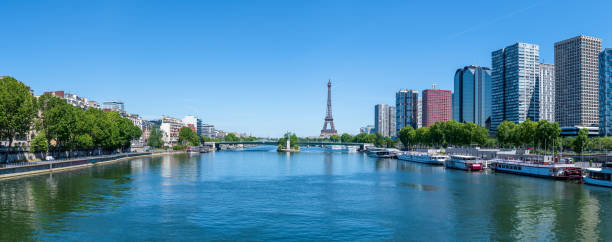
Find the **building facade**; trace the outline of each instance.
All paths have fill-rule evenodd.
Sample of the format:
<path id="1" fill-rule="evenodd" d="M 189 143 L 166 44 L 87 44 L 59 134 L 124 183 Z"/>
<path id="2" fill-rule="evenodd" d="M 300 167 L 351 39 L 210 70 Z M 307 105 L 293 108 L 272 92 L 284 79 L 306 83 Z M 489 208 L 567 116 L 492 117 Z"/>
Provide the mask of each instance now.
<path id="1" fill-rule="evenodd" d="M 94 108 L 100 108 L 99 104 L 95 101 L 89 100 L 86 98 L 79 96 L 76 94 L 66 93 L 63 91 L 47 91 L 49 92 L 45 92 L 42 94 L 47 94 L 53 96 L 66 100 L 67 103 L 73 106 L 78 107 L 83 109 Z"/>
<path id="2" fill-rule="evenodd" d="M 555 118 L 561 127 L 574 126 L 589 126 L 593 127 L 598 126 L 599 120 L 599 69 L 598 56 L 601 51 L 601 39 L 587 36 L 578 36 L 573 38 L 565 40 L 555 43 L 554 47 L 556 91 Z"/>
<path id="3" fill-rule="evenodd" d="M 162 141 L 164 142 L 164 146 L 168 147 L 172 147 L 178 143 L 179 133 L 180 129 L 184 126 L 182 121 L 176 118 L 166 116 L 162 116 L 162 122 L 160 126 L 160 130 L 162 133 Z"/>
<path id="4" fill-rule="evenodd" d="M 125 112 L 124 103 L 121 101 L 104 101 L 102 107 L 105 110 L 107 110 L 121 112 Z"/>
<path id="5" fill-rule="evenodd" d="M 423 118 L 422 113 L 423 115 L 422 108 L 422 97 L 418 97 L 417 104 L 417 128 L 421 128 L 423 125 L 422 120 Z"/>
<path id="6" fill-rule="evenodd" d="M 371 134 L 375 132 L 375 126 L 373 125 L 368 125 L 364 127 L 361 127 L 360 129 L 360 133 Z"/>
<path id="7" fill-rule="evenodd" d="M 453 120 L 460 122 L 471 122 L 489 129 L 491 122 L 492 105 L 491 90 L 491 72 L 490 68 L 471 65 L 457 70 L 454 77 L 454 93 L 452 96 L 452 101 L 453 111 L 452 109 Z"/>
<path id="8" fill-rule="evenodd" d="M 555 74 L 554 65 L 550 64 L 540 63 L 539 70 L 538 80 L 536 84 L 536 90 L 539 94 L 539 120 L 546 120 L 550 122 L 555 122 L 555 82 Z"/>
<path id="9" fill-rule="evenodd" d="M 539 120 L 539 95 L 536 91 L 537 78 L 539 74 L 539 46 L 534 44 L 524 43 L 517 43 L 492 52 L 492 68 L 491 73 L 492 97 L 491 132 L 495 133 L 498 125 L 505 120 L 520 123 L 528 119 L 535 121 Z"/>
<path id="10" fill-rule="evenodd" d="M 211 124 L 199 123 L 198 128 L 198 132 L 199 132 L 198 136 L 211 138 L 215 138 L 215 129 L 214 125 Z"/>
<path id="11" fill-rule="evenodd" d="M 604 51 L 599 54 L 599 122 L 599 131 L 601 135 L 608 136 L 612 136 L 612 49 L 607 47 Z"/>
<path id="12" fill-rule="evenodd" d="M 395 118 L 396 124 L 395 133 L 399 133 L 400 130 L 405 127 L 410 126 L 417 130 L 418 126 L 419 98 L 418 91 L 407 89 L 396 91 L 396 95 Z"/>
<path id="13" fill-rule="evenodd" d="M 451 106 L 452 92 L 449 90 L 443 90 L 435 89 L 435 84 L 433 89 L 429 89 L 423 90 L 422 99 L 422 126 L 428 127 L 439 121 L 448 121 L 452 119 L 451 110 Z"/>
<path id="14" fill-rule="evenodd" d="M 189 115 L 191 116 L 187 116 L 183 117 L 182 121 L 184 125 L 190 128 L 193 132 L 197 134 L 198 132 L 197 127 L 198 129 L 198 121 L 199 119 L 197 117 L 193 116 Z"/>
<path id="15" fill-rule="evenodd" d="M 385 104 L 376 104 L 375 107 L 374 121 L 375 125 L 375 132 L 380 134 L 386 137 L 392 137 L 396 136 L 396 128 L 395 130 L 396 125 L 395 114 L 396 112 L 395 107 Z"/>

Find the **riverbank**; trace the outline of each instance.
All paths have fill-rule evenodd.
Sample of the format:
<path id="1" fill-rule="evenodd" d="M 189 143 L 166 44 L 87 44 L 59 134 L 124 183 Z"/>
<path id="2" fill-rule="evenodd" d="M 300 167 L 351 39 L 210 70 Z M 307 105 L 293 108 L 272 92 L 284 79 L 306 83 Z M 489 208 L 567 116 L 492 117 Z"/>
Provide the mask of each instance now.
<path id="1" fill-rule="evenodd" d="M 0 168 L 0 180 L 18 177 L 26 176 L 70 170 L 84 168 L 93 166 L 109 164 L 127 159 L 141 157 L 148 157 L 171 154 L 185 152 L 183 151 L 164 151 L 162 152 L 153 152 L 131 153 L 127 153 L 107 156 L 87 157 L 73 159 L 69 160 L 55 161 L 30 162 L 17 166 Z"/>

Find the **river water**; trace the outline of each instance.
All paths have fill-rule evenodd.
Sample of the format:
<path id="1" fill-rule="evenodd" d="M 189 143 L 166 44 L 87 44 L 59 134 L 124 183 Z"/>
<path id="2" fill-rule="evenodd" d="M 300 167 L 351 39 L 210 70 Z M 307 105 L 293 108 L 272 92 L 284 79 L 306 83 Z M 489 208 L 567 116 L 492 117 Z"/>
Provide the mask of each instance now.
<path id="1" fill-rule="evenodd" d="M 191 156 L 184 154 L 147 158 L 137 158 L 112 164 L 56 173 L 0 181 L 0 240 L 290 240 L 592 240 L 612 241 L 612 189 L 506 174 L 472 173 L 388 159 L 374 159 L 359 153 L 329 153 L 316 149 L 308 149 L 298 154 L 281 154 L 260 148 L 255 151 L 226 151 Z"/>

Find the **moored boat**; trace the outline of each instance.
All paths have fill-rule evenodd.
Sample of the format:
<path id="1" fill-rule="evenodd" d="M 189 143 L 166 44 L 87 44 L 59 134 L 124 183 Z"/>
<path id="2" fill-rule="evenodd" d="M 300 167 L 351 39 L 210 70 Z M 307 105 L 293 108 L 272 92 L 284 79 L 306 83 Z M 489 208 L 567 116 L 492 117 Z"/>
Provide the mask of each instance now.
<path id="1" fill-rule="evenodd" d="M 612 163 L 604 163 L 601 168 L 589 168 L 585 169 L 586 173 L 586 174 L 583 178 L 585 183 L 591 185 L 610 187 L 612 187 Z"/>
<path id="2" fill-rule="evenodd" d="M 474 156 L 460 155 L 452 155 L 449 160 L 448 159 L 445 163 L 445 167 L 455 169 L 457 169 L 469 171 L 479 171 L 483 170 L 483 161 Z"/>
<path id="3" fill-rule="evenodd" d="M 421 163 L 435 165 L 444 165 L 446 160 L 450 159 L 449 158 L 448 156 L 440 154 L 432 154 L 425 152 L 403 152 L 405 153 L 398 154 L 397 157 L 399 160 L 403 160 L 408 161 Z"/>
<path id="4" fill-rule="evenodd" d="M 376 148 L 374 149 L 368 149 L 368 151 L 366 152 L 368 156 L 378 158 L 392 158 L 396 157 L 397 153 L 394 149 Z"/>
<path id="5" fill-rule="evenodd" d="M 347 152 L 349 151 L 347 147 L 342 145 L 328 145 L 330 146 L 326 146 L 325 149 L 326 151 L 337 152 Z"/>
<path id="6" fill-rule="evenodd" d="M 582 169 L 578 167 L 574 164 L 568 161 L 564 162 L 544 161 L 527 161 L 503 159 L 496 159 L 491 165 L 491 169 L 497 172 L 509 173 L 514 174 L 530 176 L 565 180 L 570 179 L 580 179 L 582 176 Z"/>

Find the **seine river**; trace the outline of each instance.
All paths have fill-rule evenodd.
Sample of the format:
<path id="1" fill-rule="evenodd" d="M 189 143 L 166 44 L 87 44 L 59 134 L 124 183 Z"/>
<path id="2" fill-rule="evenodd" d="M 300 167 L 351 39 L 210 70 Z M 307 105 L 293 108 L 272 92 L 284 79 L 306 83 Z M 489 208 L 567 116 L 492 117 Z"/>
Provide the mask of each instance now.
<path id="1" fill-rule="evenodd" d="M 388 159 L 374 159 L 359 153 L 327 153 L 313 148 L 298 154 L 281 154 L 260 148 L 255 151 L 225 151 L 191 156 L 183 154 L 149 158 L 140 158 L 89 168 L 0 181 L 0 240 L 128 240 L 419 240 L 603 240 L 612 241 L 612 189 L 587 186 L 565 182 L 495 173 L 470 173 Z"/>

